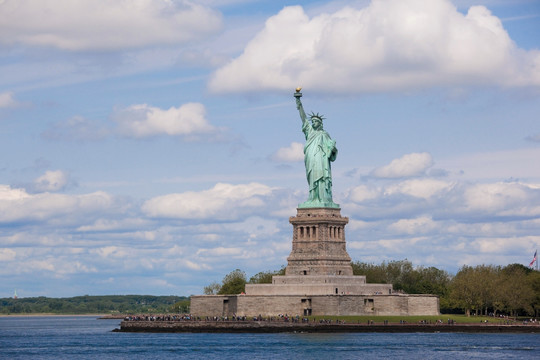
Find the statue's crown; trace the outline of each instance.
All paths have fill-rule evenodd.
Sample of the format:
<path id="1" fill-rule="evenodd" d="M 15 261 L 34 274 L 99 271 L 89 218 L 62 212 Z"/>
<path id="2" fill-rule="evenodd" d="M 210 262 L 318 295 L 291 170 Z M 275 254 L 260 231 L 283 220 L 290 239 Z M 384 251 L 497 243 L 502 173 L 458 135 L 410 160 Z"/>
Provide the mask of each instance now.
<path id="1" fill-rule="evenodd" d="M 323 115 L 318 113 L 311 112 L 311 114 L 309 114 L 310 117 L 313 122 L 313 119 L 316 118 L 320 120 L 321 122 L 325 119 Z"/>

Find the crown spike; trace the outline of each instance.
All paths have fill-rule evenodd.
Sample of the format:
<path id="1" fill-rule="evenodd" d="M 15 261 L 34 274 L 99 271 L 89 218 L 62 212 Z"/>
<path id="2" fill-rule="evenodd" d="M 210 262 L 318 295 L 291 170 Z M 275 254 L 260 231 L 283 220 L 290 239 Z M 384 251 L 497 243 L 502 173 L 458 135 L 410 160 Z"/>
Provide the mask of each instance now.
<path id="1" fill-rule="evenodd" d="M 321 121 L 325 120 L 325 118 L 322 114 L 316 113 L 315 113 L 312 111 L 309 115 L 311 119 L 316 118 L 320 119 Z"/>

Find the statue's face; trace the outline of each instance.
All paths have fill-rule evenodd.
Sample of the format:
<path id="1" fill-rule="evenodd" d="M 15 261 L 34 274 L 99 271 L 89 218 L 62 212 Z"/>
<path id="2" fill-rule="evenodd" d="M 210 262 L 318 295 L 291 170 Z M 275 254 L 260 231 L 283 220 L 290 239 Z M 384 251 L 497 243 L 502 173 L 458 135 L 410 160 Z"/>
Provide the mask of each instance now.
<path id="1" fill-rule="evenodd" d="M 313 128 L 317 130 L 321 128 L 322 128 L 322 121 L 320 119 L 316 118 L 314 118 L 312 122 L 312 124 Z"/>

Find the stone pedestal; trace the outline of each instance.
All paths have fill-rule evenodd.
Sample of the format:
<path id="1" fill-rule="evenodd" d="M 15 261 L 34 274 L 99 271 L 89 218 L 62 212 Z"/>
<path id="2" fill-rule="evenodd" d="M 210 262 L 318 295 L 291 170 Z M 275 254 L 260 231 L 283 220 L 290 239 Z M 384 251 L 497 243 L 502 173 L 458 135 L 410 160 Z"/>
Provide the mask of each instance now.
<path id="1" fill-rule="evenodd" d="M 439 315 L 439 298 L 433 295 L 409 295 L 392 293 L 392 284 L 367 284 L 365 276 L 353 275 L 350 257 L 346 251 L 345 234 L 345 226 L 349 219 L 341 216 L 339 208 L 297 208 L 297 215 L 289 220 L 293 227 L 293 235 L 292 248 L 284 276 L 272 276 L 272 284 L 246 284 L 245 293 L 238 295 L 207 295 L 191 297 L 191 313 L 197 316 L 254 316 L 258 315 L 273 316 L 280 314 L 301 315 L 305 316 L 314 315 L 320 316 L 329 315 L 392 315 L 396 316 L 419 315 Z"/>
<path id="2" fill-rule="evenodd" d="M 346 250 L 345 233 L 345 226 L 348 222 L 348 218 L 341 216 L 339 208 L 297 208 L 297 216 L 288 219 L 293 226 L 292 252 L 287 259 L 286 276 L 292 276 L 305 275 L 312 276 L 316 275 L 321 276 L 336 275 L 349 276 L 353 275 L 351 263 L 351 259 Z"/>

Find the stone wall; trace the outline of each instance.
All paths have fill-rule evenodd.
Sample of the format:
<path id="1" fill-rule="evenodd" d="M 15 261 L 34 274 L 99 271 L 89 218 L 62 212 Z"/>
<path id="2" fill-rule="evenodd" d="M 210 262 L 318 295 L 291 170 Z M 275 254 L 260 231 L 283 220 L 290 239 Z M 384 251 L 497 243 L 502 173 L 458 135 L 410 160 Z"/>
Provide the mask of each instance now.
<path id="1" fill-rule="evenodd" d="M 247 295 L 301 295 L 305 296 L 310 295 L 361 295 L 388 294 L 392 293 L 392 284 L 366 284 L 366 276 L 316 276 L 304 275 L 302 276 L 273 276 L 272 284 L 246 284 L 245 291 Z"/>
<path id="2" fill-rule="evenodd" d="M 359 286 L 352 284 L 281 284 L 277 285 L 269 284 L 246 284 L 246 295 L 301 295 L 305 296 L 310 295 L 365 295 L 388 294 L 392 294 L 392 285 L 384 284 L 367 284 Z"/>
<path id="3" fill-rule="evenodd" d="M 393 315 L 398 316 L 421 315 L 439 315 L 439 300 L 437 296 L 431 295 L 409 295 L 401 294 L 383 295 L 375 294 L 373 295 L 313 295 L 309 296 L 289 295 L 241 295 L 223 296 L 219 295 L 199 296 L 191 296 L 191 314 L 198 316 L 256 316 L 260 315 L 267 316 L 276 316 L 280 314 L 287 314 L 291 316 L 302 315 L 322 316 L 327 315 Z"/>
<path id="4" fill-rule="evenodd" d="M 233 295 L 229 296 L 217 295 L 201 295 L 197 296 L 191 296 L 190 312 L 193 314 L 208 316 L 223 316 L 235 313 L 237 308 L 237 297 L 239 296 Z"/>
<path id="5" fill-rule="evenodd" d="M 409 315 L 438 315 L 440 310 L 439 297 L 436 296 L 410 295 L 408 297 L 408 311 Z M 431 312 L 427 312 L 427 311 L 431 309 Z"/>
<path id="6" fill-rule="evenodd" d="M 330 276 L 332 275 L 316 276 L 303 275 L 297 276 L 292 275 L 284 276 L 277 275 L 272 277 L 272 284 L 350 284 L 361 285 L 366 284 L 366 276 L 361 275 L 343 276 Z"/>

